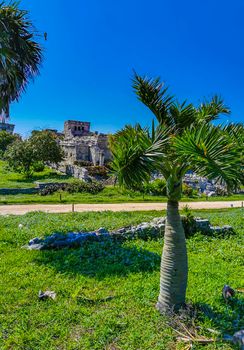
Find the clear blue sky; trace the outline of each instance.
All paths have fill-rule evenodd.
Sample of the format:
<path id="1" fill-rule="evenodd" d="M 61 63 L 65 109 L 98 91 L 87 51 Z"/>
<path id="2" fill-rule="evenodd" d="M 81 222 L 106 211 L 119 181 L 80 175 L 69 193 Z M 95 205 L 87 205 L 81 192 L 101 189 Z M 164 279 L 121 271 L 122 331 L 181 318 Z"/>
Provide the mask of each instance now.
<path id="1" fill-rule="evenodd" d="M 125 0 L 121 1 L 109 0 L 37 0 L 33 1 L 23 0 L 20 6 L 29 10 L 37 29 L 48 32 L 48 41 L 41 40 L 45 49 L 43 66 L 39 77 L 30 85 L 18 104 L 14 104 L 11 109 L 12 122 L 16 124 L 16 131 L 26 135 L 34 128 L 52 127 L 62 130 L 64 121 L 68 119 L 91 121 L 93 130 L 112 132 L 120 128 L 126 123 L 140 122 L 144 125 L 151 123 L 151 114 L 136 98 L 131 88 L 132 68 L 141 74 L 160 76 L 170 86 L 170 90 L 181 100 L 187 99 L 195 103 L 215 93 L 221 94 L 232 110 L 231 121 L 244 121 L 244 0 L 238 0 L 173 0 Z"/>

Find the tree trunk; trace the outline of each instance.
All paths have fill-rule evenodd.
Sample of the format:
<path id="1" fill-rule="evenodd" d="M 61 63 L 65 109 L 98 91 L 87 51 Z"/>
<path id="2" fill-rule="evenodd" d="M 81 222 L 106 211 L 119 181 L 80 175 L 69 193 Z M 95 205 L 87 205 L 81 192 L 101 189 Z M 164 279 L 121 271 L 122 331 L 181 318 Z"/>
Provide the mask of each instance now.
<path id="1" fill-rule="evenodd" d="M 184 230 L 181 220 L 178 208 L 178 201 L 170 201 L 169 199 L 167 206 L 167 215 L 164 240 L 164 245 L 161 263 L 160 282 L 160 292 L 156 308 L 162 313 L 166 313 L 172 310 L 177 311 L 184 305 L 186 292 L 188 271 L 187 254 Z"/>

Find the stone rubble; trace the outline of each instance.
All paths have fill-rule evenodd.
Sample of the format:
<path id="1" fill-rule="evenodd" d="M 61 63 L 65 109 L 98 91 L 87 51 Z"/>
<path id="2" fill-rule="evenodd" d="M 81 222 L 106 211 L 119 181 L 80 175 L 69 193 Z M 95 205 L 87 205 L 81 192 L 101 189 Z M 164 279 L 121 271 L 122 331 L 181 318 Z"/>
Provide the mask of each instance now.
<path id="1" fill-rule="evenodd" d="M 145 239 L 152 239 L 163 238 L 165 227 L 165 217 L 158 217 L 160 218 L 155 218 L 150 222 L 144 222 L 136 226 L 123 227 L 114 231 L 110 232 L 105 228 L 102 227 L 93 232 L 69 232 L 65 234 L 63 233 L 55 233 L 44 238 L 37 237 L 30 240 L 28 244 L 23 247 L 29 250 L 63 249 L 64 248 L 78 248 L 83 244 L 89 242 L 99 242 L 107 240 L 124 241 L 138 238 Z M 232 226 L 215 227 L 210 225 L 209 220 L 205 219 L 195 218 L 196 231 L 198 231 L 206 234 L 213 233 L 221 233 L 225 234 L 232 230 Z"/>

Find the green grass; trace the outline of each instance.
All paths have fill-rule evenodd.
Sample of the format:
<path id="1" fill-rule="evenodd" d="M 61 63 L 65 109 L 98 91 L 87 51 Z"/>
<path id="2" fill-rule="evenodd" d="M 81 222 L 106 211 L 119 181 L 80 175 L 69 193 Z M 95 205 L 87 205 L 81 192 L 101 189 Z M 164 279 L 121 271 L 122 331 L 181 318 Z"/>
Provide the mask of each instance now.
<path id="1" fill-rule="evenodd" d="M 52 204 L 69 203 L 89 203 L 93 204 L 100 203 L 123 203 L 132 202 L 136 203 L 145 202 L 166 202 L 168 198 L 161 196 L 156 196 L 146 195 L 144 196 L 139 193 L 133 193 L 129 191 L 123 191 L 116 187 L 107 186 L 104 190 L 97 194 L 82 193 L 70 194 L 66 192 L 62 192 L 60 202 L 60 193 L 55 193 L 51 195 L 45 196 L 41 196 L 38 194 L 28 194 L 6 195 L 0 195 L 0 204 L 27 204 L 48 203 Z M 244 200 L 244 195 L 230 195 L 232 196 L 220 197 L 212 197 L 207 200 L 209 201 L 227 201 Z M 183 197 L 182 200 L 183 202 L 190 201 L 206 201 L 206 197 L 197 198 L 193 198 Z"/>
<path id="2" fill-rule="evenodd" d="M 30 238 L 47 235 L 57 231 L 64 232 L 83 230 L 92 230 L 102 226 L 111 230 L 128 224 L 151 220 L 154 216 L 160 216 L 163 212 L 144 212 L 118 213 L 104 212 L 99 213 L 50 214 L 40 213 L 30 213 L 24 216 L 16 216 L 0 217 L 0 349 L 47 350 L 61 349 L 124 350 L 142 349 L 149 350 L 175 349 L 175 343 L 172 332 L 166 325 L 165 318 L 159 315 L 154 306 L 159 292 L 159 269 L 163 240 L 148 241 L 138 240 L 117 244 L 90 244 L 84 248 L 73 250 L 49 251 L 27 251 L 21 248 Z M 201 326 L 214 328 L 230 334 L 244 326 L 239 319 L 238 326 L 235 322 L 244 304 L 244 297 L 238 296 L 239 302 L 233 309 L 225 304 L 221 297 L 221 289 L 226 282 L 235 288 L 244 286 L 243 265 L 243 212 L 241 209 L 195 212 L 196 215 L 210 218 L 212 224 L 232 224 L 237 234 L 227 238 L 207 237 L 199 235 L 187 240 L 189 255 L 189 286 L 187 296 L 188 302 L 204 305 L 212 309 L 213 319 L 203 316 L 198 322 Z M 38 293 L 40 289 L 44 290 L 49 289 L 57 292 L 57 299 L 44 302 L 38 301 Z M 211 344 L 203 349 L 235 349 L 232 345 L 219 342 L 215 345 Z M 20 223 L 24 226 L 21 230 L 17 227 Z M 193 349 L 202 349 L 198 346 Z"/>
<path id="3" fill-rule="evenodd" d="M 32 178 L 28 179 L 22 174 L 10 171 L 7 167 L 6 162 L 0 160 L 0 188 L 31 188 L 36 187 L 35 181 L 44 182 L 70 182 L 73 178 L 69 176 L 58 173 L 50 168 L 46 168 L 41 172 L 33 174 Z"/>
<path id="4" fill-rule="evenodd" d="M 167 201 L 166 197 L 147 195 L 143 196 L 141 193 L 123 190 L 113 186 L 107 186 L 104 190 L 97 194 L 82 193 L 72 194 L 65 192 L 62 193 L 62 203 L 115 203 L 138 202 L 165 202 Z M 35 181 L 44 182 L 69 182 L 73 180 L 73 178 L 69 176 L 60 174 L 46 167 L 42 173 L 34 173 L 32 178 L 28 180 L 21 174 L 15 173 L 7 170 L 5 162 L 0 161 L 0 188 L 25 188 L 36 187 Z M 56 193 L 46 196 L 41 196 L 38 194 L 27 194 L 5 195 L 0 195 L 0 204 L 15 204 L 48 203 L 60 203 L 60 193 Z M 234 195 L 226 197 L 212 197 L 208 199 L 209 201 L 224 200 L 228 200 L 232 201 L 237 200 L 244 200 L 244 195 Z M 187 198 L 189 197 L 182 198 L 182 201 L 199 201 L 206 200 L 206 196 L 198 198 Z"/>

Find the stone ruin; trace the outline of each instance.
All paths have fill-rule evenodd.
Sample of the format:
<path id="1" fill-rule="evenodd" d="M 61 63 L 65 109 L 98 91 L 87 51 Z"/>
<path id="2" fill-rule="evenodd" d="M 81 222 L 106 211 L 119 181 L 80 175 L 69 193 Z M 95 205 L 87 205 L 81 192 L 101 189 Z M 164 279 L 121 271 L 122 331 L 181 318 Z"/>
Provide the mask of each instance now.
<path id="1" fill-rule="evenodd" d="M 65 158 L 64 161 L 59 164 L 56 169 L 62 172 L 80 179 L 86 180 L 88 176 L 87 171 L 82 165 L 82 163 L 89 163 L 95 166 L 97 165 L 102 166 L 111 160 L 111 153 L 109 149 L 108 135 L 103 133 L 93 132 L 90 129 L 90 122 L 69 120 L 64 122 L 64 132 L 62 133 L 52 130 L 58 137 L 59 143 L 63 150 Z"/>
<path id="2" fill-rule="evenodd" d="M 162 217 L 155 218 L 150 222 L 144 222 L 138 225 L 125 227 L 110 232 L 105 228 L 99 228 L 98 230 L 91 232 L 70 232 L 65 234 L 63 233 L 55 233 L 44 238 L 37 237 L 30 240 L 28 244 L 23 247 L 29 250 L 45 250 L 52 249 L 75 248 L 80 248 L 84 243 L 103 242 L 107 240 L 118 241 L 132 240 L 137 238 L 144 239 L 154 239 L 163 238 L 165 229 L 166 218 Z M 222 227 L 215 226 L 211 226 L 208 219 L 194 218 L 195 232 L 200 232 L 205 235 L 218 234 L 226 235 L 227 234 L 234 233 L 232 227 L 227 225 Z"/>
<path id="3" fill-rule="evenodd" d="M 87 122 L 69 120 L 64 123 L 64 138 L 59 141 L 65 155 L 65 159 L 67 163 L 73 164 L 76 162 L 83 161 L 90 162 L 94 165 L 98 165 L 102 166 L 107 161 L 111 160 L 111 155 L 108 144 L 108 135 L 96 132 L 90 131 L 90 124 L 91 123 Z"/>

